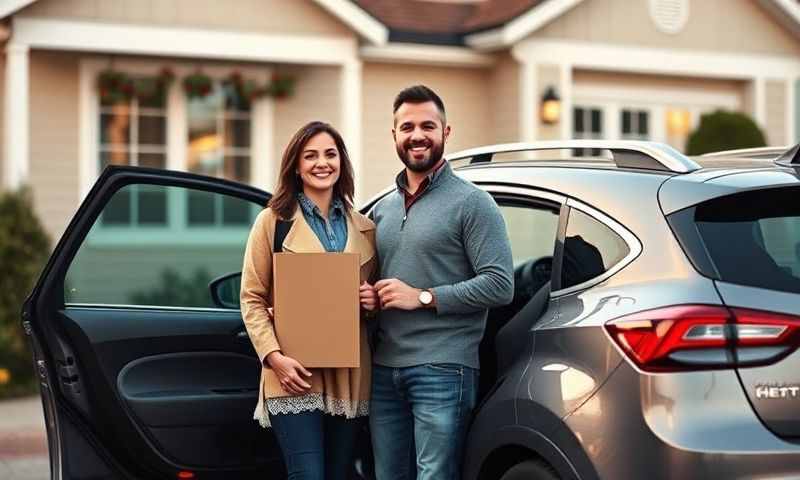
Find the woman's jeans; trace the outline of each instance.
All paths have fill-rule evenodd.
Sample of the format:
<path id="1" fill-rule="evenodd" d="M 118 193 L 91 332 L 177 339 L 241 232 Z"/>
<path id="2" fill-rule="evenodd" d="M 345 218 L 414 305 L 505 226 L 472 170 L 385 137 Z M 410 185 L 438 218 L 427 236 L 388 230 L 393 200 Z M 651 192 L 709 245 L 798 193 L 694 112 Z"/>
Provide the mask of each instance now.
<path id="1" fill-rule="evenodd" d="M 270 420 L 280 446 L 286 466 L 289 480 L 349 480 L 353 468 L 354 450 L 357 437 L 365 422 L 365 418 L 347 419 L 343 416 L 332 416 L 319 411 L 310 411 L 301 413 L 270 415 Z"/>
<path id="2" fill-rule="evenodd" d="M 426 364 L 405 368 L 391 368 L 378 365 L 373 366 L 370 424 L 377 480 L 459 480 L 466 428 L 476 403 L 478 375 L 478 370 L 455 364 Z"/>

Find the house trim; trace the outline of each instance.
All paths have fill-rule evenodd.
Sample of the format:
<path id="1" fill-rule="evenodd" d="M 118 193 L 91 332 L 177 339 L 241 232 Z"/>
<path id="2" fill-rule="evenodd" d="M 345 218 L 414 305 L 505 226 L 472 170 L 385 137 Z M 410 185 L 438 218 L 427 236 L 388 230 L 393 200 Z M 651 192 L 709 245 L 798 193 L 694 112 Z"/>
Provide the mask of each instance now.
<path id="1" fill-rule="evenodd" d="M 511 45 L 523 39 L 562 15 L 584 1 L 582 0 L 549 0 L 540 4 L 501 27 L 495 29 L 466 36 L 465 40 L 468 45 L 480 50 L 492 50 Z"/>
<path id="2" fill-rule="evenodd" d="M 314 0 L 315 3 L 350 27 L 367 40 L 376 45 L 383 45 L 387 43 L 389 35 L 389 31 L 387 27 L 366 12 L 350 0 Z"/>
<path id="3" fill-rule="evenodd" d="M 35 48 L 168 57 L 185 57 L 210 59 L 287 63 L 294 64 L 343 65 L 357 56 L 357 40 L 353 38 L 343 38 L 301 35 L 286 35 L 176 28 L 45 19 L 13 18 L 13 37 L 15 42 Z"/>
<path id="4" fill-rule="evenodd" d="M 30 116 L 29 107 L 30 88 L 29 77 L 30 49 L 26 44 L 10 43 L 5 48 L 6 59 L 5 70 L 4 142 L 4 186 L 12 190 L 19 187 L 28 180 L 29 168 L 29 151 L 30 137 L 29 120 Z"/>
<path id="5" fill-rule="evenodd" d="M 23 8 L 35 2 L 37 0 L 0 0 L 0 18 L 3 18 L 18 11 Z"/>
<path id="6" fill-rule="evenodd" d="M 488 67 L 494 64 L 495 60 L 493 56 L 475 51 L 466 47 L 446 46 L 438 46 L 422 44 L 404 43 L 394 43 L 383 46 L 365 46 L 360 48 L 360 56 L 364 61 L 403 64 L 452 66 L 459 67 Z"/>

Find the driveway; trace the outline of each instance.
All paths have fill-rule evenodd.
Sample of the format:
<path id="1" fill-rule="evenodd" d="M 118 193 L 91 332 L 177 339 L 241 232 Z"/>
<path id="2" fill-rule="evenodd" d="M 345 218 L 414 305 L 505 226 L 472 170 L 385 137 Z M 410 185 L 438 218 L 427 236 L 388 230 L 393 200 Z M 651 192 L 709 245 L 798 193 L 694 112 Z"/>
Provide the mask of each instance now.
<path id="1" fill-rule="evenodd" d="M 41 400 L 39 396 L 32 396 L 16 399 L 0 401 L 0 479 L 9 480 L 48 480 L 50 476 L 47 446 L 44 421 L 42 410 Z"/>

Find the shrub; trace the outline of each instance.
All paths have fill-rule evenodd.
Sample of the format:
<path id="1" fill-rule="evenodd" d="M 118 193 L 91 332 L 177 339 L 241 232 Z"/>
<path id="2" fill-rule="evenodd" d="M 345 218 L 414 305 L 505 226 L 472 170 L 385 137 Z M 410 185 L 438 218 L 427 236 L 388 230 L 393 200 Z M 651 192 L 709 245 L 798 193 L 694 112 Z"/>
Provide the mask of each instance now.
<path id="1" fill-rule="evenodd" d="M 31 392 L 36 388 L 32 358 L 26 337 L 21 324 L 21 306 L 34 285 L 42 268 L 47 260 L 50 252 L 50 240 L 34 212 L 31 193 L 26 187 L 16 192 L 0 192 L 0 263 L 2 270 L 0 277 L 0 398 Z"/>
<path id="2" fill-rule="evenodd" d="M 762 147 L 766 145 L 764 135 L 752 119 L 747 114 L 718 110 L 712 113 L 702 115 L 699 126 L 689 137 L 686 149 L 687 155 L 699 155 L 710 152 L 744 148 Z"/>

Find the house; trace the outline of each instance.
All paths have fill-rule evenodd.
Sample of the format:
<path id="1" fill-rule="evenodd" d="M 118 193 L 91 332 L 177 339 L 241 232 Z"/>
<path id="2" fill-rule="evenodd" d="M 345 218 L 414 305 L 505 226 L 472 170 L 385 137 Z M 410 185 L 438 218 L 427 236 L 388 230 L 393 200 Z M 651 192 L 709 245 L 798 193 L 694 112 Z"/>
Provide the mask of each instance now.
<path id="1" fill-rule="evenodd" d="M 135 164 L 218 175 L 272 190 L 283 147 L 296 129 L 307 120 L 320 119 L 333 123 L 346 137 L 356 172 L 358 200 L 363 201 L 391 183 L 400 166 L 391 137 L 393 96 L 404 86 L 423 82 L 443 94 L 453 132 L 448 151 L 490 143 L 568 138 L 648 139 L 670 143 L 681 150 L 701 113 L 721 108 L 750 113 L 773 146 L 797 141 L 798 80 L 800 76 L 800 4 L 794 0 L 163 0 L 0 0 L 0 60 L 2 155 L 0 178 L 5 189 L 31 184 L 37 208 L 48 231 L 57 239 L 104 164 Z M 98 85 L 110 72 L 164 88 L 150 97 L 115 98 Z M 266 86 L 273 79 L 292 79 L 293 92 L 285 96 L 262 95 L 242 100 L 239 85 Z M 160 201 L 137 193 L 119 207 L 118 224 L 134 224 L 138 201 L 158 218 Z M 211 87 L 191 98 L 184 89 L 185 78 L 211 79 Z M 542 100 L 558 98 L 557 110 L 542 114 Z"/>

